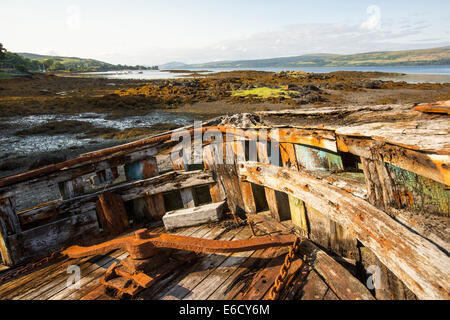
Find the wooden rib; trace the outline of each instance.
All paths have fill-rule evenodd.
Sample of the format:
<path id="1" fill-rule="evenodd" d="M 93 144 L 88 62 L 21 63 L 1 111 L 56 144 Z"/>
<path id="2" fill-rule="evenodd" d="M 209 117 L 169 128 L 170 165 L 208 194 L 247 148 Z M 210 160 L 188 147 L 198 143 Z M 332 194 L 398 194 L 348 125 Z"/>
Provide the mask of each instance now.
<path id="1" fill-rule="evenodd" d="M 146 179 L 125 183 L 96 192 L 71 199 L 62 201 L 43 207 L 25 212 L 18 215 L 21 224 L 24 225 L 46 219 L 53 216 L 55 212 L 62 215 L 67 212 L 76 213 L 81 212 L 95 208 L 95 201 L 98 195 L 105 192 L 115 192 L 122 196 L 123 201 L 128 201 L 148 195 L 155 195 L 169 191 L 176 190 L 181 186 L 190 187 L 212 183 L 214 182 L 211 172 L 203 172 L 198 170 L 189 172 L 171 172 L 154 177 Z"/>
<path id="2" fill-rule="evenodd" d="M 268 206 L 271 213 L 272 217 L 278 221 L 280 221 L 280 214 L 276 195 L 274 190 L 268 187 L 264 186 L 265 194 Z M 267 147 L 267 143 L 258 141 L 256 144 L 257 144 L 257 151 L 259 160 L 263 163 L 267 163 L 271 162 L 269 160 Z"/>
<path id="3" fill-rule="evenodd" d="M 371 249 L 380 260 L 386 266 L 413 292 L 421 299 L 450 299 L 450 278 L 447 273 L 450 268 L 450 258 L 434 244 L 414 233 L 369 203 L 342 190 L 317 179 L 304 172 L 296 171 L 265 164 L 248 162 L 241 165 L 239 174 L 245 177 L 249 181 L 285 192 L 301 199 L 343 226 L 352 230 L 357 238 L 367 247 Z"/>
<path id="4" fill-rule="evenodd" d="M 240 188 L 244 205 L 244 209 L 246 213 L 256 213 L 257 210 L 255 200 L 251 183 L 243 181 L 239 181 Z M 240 159 L 245 160 L 244 141 L 240 140 L 233 143 L 233 150 L 236 156 L 237 162 L 237 166 Z"/>
<path id="5" fill-rule="evenodd" d="M 372 300 L 374 299 L 369 290 L 346 269 L 312 242 L 303 237 L 299 251 L 300 256 L 307 256 L 308 263 L 323 279 L 330 288 L 338 295 L 339 299 L 350 300 Z M 250 216 L 255 223 L 257 228 L 269 233 L 275 232 L 282 233 L 287 233 L 292 232 L 292 229 L 278 222 L 272 218 L 264 215 L 259 214 Z"/>
<path id="6" fill-rule="evenodd" d="M 215 163 L 214 146 L 212 145 L 208 145 L 203 148 L 203 158 L 204 166 L 205 170 L 210 170 L 215 171 Z M 216 182 L 218 183 L 211 184 L 209 187 L 212 202 L 220 202 L 226 199 L 225 192 L 223 189 L 223 187 L 220 182 Z"/>
<path id="7" fill-rule="evenodd" d="M 431 179 L 446 185 L 450 186 L 450 154 L 440 154 L 428 153 L 418 150 L 413 150 L 394 145 L 387 143 L 378 143 L 370 139 L 344 136 L 338 135 L 337 140 L 338 149 L 343 152 L 349 152 L 359 156 L 373 160 L 378 160 L 386 162 L 417 174 Z"/>
<path id="8" fill-rule="evenodd" d="M 292 222 L 299 227 L 300 227 L 304 235 L 308 235 L 309 232 L 307 222 L 306 211 L 304 203 L 300 200 L 290 195 L 288 197 L 291 216 Z M 294 145 L 290 143 L 280 143 L 280 151 L 282 163 L 284 167 L 289 168 L 293 170 L 298 170 L 298 166 L 296 157 L 296 153 Z"/>

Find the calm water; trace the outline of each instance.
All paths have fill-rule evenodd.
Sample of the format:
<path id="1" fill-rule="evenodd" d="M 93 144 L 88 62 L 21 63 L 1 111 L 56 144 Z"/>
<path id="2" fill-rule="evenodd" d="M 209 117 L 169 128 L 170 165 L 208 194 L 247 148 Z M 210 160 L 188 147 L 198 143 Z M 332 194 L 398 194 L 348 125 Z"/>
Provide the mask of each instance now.
<path id="1" fill-rule="evenodd" d="M 423 82 L 436 82 L 443 83 L 450 82 L 450 65 L 444 65 L 442 66 L 396 66 L 374 67 L 309 67 L 287 68 L 241 68 L 227 69 L 221 68 L 201 69 L 207 71 L 204 73 L 209 73 L 238 70 L 252 70 L 277 72 L 285 70 L 303 71 L 307 72 L 322 73 L 327 73 L 337 71 L 372 71 L 394 73 L 402 73 L 407 75 L 386 78 L 382 78 L 383 80 L 404 81 L 412 83 Z M 181 78 L 185 76 L 185 73 L 173 73 L 165 71 L 151 70 L 139 71 L 129 71 L 89 73 L 83 74 L 92 77 L 102 77 L 110 79 L 166 79 Z M 190 68 L 191 71 L 199 71 L 199 69 Z"/>

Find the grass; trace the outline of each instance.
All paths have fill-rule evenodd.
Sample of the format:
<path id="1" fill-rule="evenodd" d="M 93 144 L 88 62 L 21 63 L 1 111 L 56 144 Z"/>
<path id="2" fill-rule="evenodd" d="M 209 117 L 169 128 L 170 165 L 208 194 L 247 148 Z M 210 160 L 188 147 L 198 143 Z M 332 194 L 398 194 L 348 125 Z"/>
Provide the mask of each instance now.
<path id="1" fill-rule="evenodd" d="M 296 92 L 292 90 L 288 90 L 280 88 L 259 87 L 261 88 L 256 88 L 245 90 L 238 90 L 232 91 L 232 96 L 246 96 L 253 95 L 258 97 L 259 98 L 265 99 L 273 97 L 282 97 L 289 98 L 289 94 L 292 93 L 296 93 Z"/>

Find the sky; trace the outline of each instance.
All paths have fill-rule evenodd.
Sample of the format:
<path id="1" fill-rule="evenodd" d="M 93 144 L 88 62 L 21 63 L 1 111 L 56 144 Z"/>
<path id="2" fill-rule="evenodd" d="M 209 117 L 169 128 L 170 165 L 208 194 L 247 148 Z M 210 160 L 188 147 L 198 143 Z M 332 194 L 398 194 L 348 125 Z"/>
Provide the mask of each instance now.
<path id="1" fill-rule="evenodd" d="M 344 54 L 386 50 L 420 49 L 450 45 L 450 0 L 407 1 L 361 0 L 296 0 L 221 0 L 129 0 L 125 1 L 83 0 L 0 0 L 0 41 L 9 51 L 92 58 L 112 63 L 158 65 L 173 61 L 192 63 L 227 60 L 257 59 L 317 53 L 333 53 Z"/>

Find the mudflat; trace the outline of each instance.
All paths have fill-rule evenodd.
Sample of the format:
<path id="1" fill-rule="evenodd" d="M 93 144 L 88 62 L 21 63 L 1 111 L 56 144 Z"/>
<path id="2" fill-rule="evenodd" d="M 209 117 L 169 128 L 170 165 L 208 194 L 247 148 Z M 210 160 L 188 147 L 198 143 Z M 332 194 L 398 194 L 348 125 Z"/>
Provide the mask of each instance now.
<path id="1" fill-rule="evenodd" d="M 77 76 L 34 74 L 26 77 L 0 80 L 0 161 L 0 177 L 28 169 L 44 156 L 43 164 L 61 159 L 52 160 L 48 155 L 57 151 L 61 158 L 71 157 L 88 151 L 122 143 L 175 128 L 195 119 L 206 119 L 225 114 L 258 111 L 353 105 L 373 105 L 403 103 L 416 104 L 441 100 L 450 100 L 450 83 L 413 83 L 377 79 L 395 77 L 399 74 L 372 72 L 337 72 L 322 74 L 288 71 L 277 72 L 245 71 L 223 72 L 208 74 L 178 70 L 183 76 L 175 79 L 153 80 L 134 80 L 94 78 L 85 78 Z M 52 143 L 56 138 L 60 142 L 52 148 L 38 148 L 44 144 Z M 36 148 L 25 149 L 29 141 L 35 142 Z"/>

